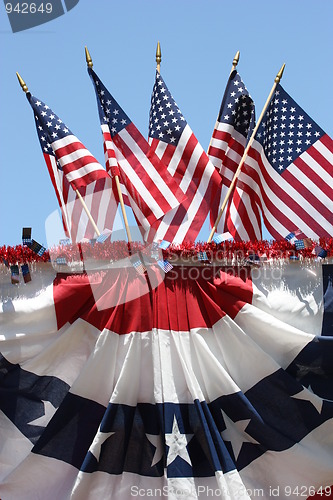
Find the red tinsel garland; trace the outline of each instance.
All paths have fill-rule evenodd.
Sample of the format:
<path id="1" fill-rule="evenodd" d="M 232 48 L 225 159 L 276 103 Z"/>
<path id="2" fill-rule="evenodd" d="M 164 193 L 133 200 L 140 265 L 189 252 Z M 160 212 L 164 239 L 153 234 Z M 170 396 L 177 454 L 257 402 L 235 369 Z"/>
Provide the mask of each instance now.
<path id="1" fill-rule="evenodd" d="M 317 242 L 313 242 L 311 247 L 297 251 L 294 245 L 285 240 L 275 241 L 266 241 L 242 242 L 226 241 L 220 244 L 200 242 L 196 243 L 184 243 L 180 245 L 171 245 L 167 250 L 163 250 L 163 257 L 172 261 L 180 259 L 188 260 L 192 258 L 196 259 L 199 252 L 206 252 L 208 260 L 219 259 L 235 260 L 239 262 L 255 254 L 262 259 L 287 259 L 297 256 L 310 259 L 317 258 L 312 249 L 318 244 L 327 251 L 328 257 L 333 255 L 333 238 L 322 238 Z M 84 260 L 114 261 L 129 257 L 129 245 L 124 241 L 98 243 L 81 243 L 77 245 L 61 245 L 45 251 L 43 255 L 39 256 L 26 245 L 8 246 L 0 246 L 0 261 L 9 265 L 26 263 L 55 261 L 57 257 L 63 257 L 68 262 Z M 133 255 L 140 251 L 145 253 L 151 249 L 150 245 L 146 246 L 135 241 L 131 246 L 131 251 Z"/>

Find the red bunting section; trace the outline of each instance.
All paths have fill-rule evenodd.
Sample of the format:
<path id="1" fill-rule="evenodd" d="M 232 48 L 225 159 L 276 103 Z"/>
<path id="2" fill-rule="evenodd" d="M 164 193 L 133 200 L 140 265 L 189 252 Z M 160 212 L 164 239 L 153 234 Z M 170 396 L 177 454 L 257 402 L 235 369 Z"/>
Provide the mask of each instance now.
<path id="1" fill-rule="evenodd" d="M 219 319 L 226 315 L 234 318 L 245 303 L 252 303 L 252 285 L 249 268 L 228 269 L 226 273 L 224 268 L 175 266 L 172 271 L 165 276 L 164 280 L 154 280 L 146 276 L 139 276 L 133 267 L 119 268 L 92 274 L 72 275 L 59 274 L 54 281 L 54 300 L 59 330 L 67 322 L 71 323 L 80 318 L 95 326 L 100 331 L 106 328 L 118 334 L 149 331 L 155 328 L 178 331 L 187 331 L 191 329 L 212 327 Z"/>

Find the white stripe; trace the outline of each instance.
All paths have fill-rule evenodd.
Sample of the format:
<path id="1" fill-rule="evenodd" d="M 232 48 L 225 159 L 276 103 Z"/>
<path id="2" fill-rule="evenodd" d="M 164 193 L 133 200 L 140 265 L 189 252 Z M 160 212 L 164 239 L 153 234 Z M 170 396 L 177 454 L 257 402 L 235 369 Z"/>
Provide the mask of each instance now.
<path id="1" fill-rule="evenodd" d="M 157 155 L 159 159 L 162 159 L 163 156 L 166 149 L 167 149 L 168 145 L 167 143 L 160 141 L 159 141 L 157 146 L 155 150 L 155 154 Z M 171 175 L 173 174 L 170 171 Z M 151 141 L 152 143 L 152 138 Z"/>
<path id="2" fill-rule="evenodd" d="M 89 163 L 80 168 L 67 173 L 66 172 L 66 176 L 69 182 L 71 182 L 75 180 L 77 180 L 93 172 L 97 172 L 103 170 L 100 164 L 96 163 Z M 61 157 L 59 161 L 62 167 L 63 165 L 62 158 Z"/>
<path id="3" fill-rule="evenodd" d="M 313 146 L 332 166 L 333 163 L 333 152 L 329 149 L 326 146 L 320 139 L 313 144 Z"/>
<path id="4" fill-rule="evenodd" d="M 92 155 L 87 149 L 83 148 L 82 149 L 78 149 L 66 155 L 61 156 L 57 155 L 59 157 L 59 161 L 61 161 L 62 166 L 70 164 L 74 162 L 75 161 L 88 156 L 91 157 Z"/>
<path id="5" fill-rule="evenodd" d="M 160 174 L 156 169 L 154 165 L 149 161 L 147 157 L 139 147 L 139 146 L 130 135 L 124 127 L 118 134 L 140 163 L 143 167 L 149 176 L 151 180 L 171 206 L 172 207 L 178 206 L 179 202 Z"/>
<path id="6" fill-rule="evenodd" d="M 333 174 L 330 175 L 309 153 L 305 152 L 299 157 L 320 177 L 331 189 L 333 189 Z M 328 149 L 319 148 L 319 146 L 323 144 L 318 141 L 314 145 L 319 152 L 323 155 L 324 153 L 327 154 L 327 157 L 331 157 L 332 159 L 331 165 L 333 165 L 333 156 Z"/>
<path id="7" fill-rule="evenodd" d="M 168 167 L 168 171 L 173 177 L 183 156 L 183 153 L 188 141 L 192 135 L 192 131 L 188 125 L 186 125 L 184 129 L 178 144 L 170 161 Z"/>
<path id="8" fill-rule="evenodd" d="M 71 134 L 55 141 L 51 144 L 54 151 L 56 151 L 73 143 L 77 142 L 81 144 L 82 144 L 77 137 Z M 82 147 L 84 147 L 83 144 Z"/>

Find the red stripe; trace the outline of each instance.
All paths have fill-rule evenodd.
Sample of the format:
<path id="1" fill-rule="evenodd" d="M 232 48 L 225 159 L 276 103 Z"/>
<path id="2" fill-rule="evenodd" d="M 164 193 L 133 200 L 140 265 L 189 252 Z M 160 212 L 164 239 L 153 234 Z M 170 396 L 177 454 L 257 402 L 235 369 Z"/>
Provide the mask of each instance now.
<path id="1" fill-rule="evenodd" d="M 92 276 L 90 280 L 86 274 L 69 276 L 65 274 L 58 274 L 54 282 L 53 292 L 58 329 L 68 322 L 72 323 L 80 317 L 101 331 L 105 328 L 119 334 L 150 331 L 154 328 L 178 331 L 189 331 L 194 328 L 211 327 L 225 315 L 234 318 L 246 303 L 252 303 L 252 285 L 249 269 L 245 268 L 224 272 L 223 269 L 182 267 L 178 266 L 168 273 L 162 283 L 148 293 L 147 284 L 137 273 L 133 267 L 107 270 L 102 279 L 100 274 Z M 135 298 L 122 304 L 116 305 L 124 294 Z"/>

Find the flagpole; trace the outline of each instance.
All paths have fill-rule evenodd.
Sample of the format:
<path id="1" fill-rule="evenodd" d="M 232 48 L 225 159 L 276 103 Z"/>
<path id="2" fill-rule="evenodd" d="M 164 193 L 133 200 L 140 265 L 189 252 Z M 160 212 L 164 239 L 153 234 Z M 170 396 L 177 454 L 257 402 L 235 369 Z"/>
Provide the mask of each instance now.
<path id="1" fill-rule="evenodd" d="M 264 115 L 268 106 L 273 95 L 277 85 L 280 81 L 284 71 L 285 65 L 284 63 L 275 78 L 274 83 L 260 115 L 256 125 L 252 133 L 249 141 L 245 149 L 235 174 L 228 190 L 225 198 L 220 209 L 218 216 L 216 220 L 206 243 L 210 243 L 213 237 L 223 213 L 227 203 L 246 158 L 249 150 L 252 145 L 255 136 Z"/>
<path id="2" fill-rule="evenodd" d="M 159 74 L 160 72 L 161 56 L 161 51 L 160 42 L 158 41 L 156 52 L 156 62 L 157 64 L 156 68 Z"/>
<path id="3" fill-rule="evenodd" d="M 121 190 L 119 177 L 120 176 L 116 175 L 114 176 L 118 195 L 125 227 L 126 232 L 128 241 L 128 243 L 132 243 L 132 239 L 131 236 L 127 217 L 123 197 Z M 91 68 L 93 68 L 93 64 L 92 59 L 88 50 L 87 46 L 85 46 L 85 51 L 87 66 Z"/>
<path id="4" fill-rule="evenodd" d="M 94 229 L 98 237 L 101 234 L 89 210 L 83 198 L 80 193 L 76 188 L 72 186 L 73 189 L 77 195 Z M 28 90 L 28 88 L 24 81 L 18 72 L 16 72 L 17 77 L 21 87 L 23 91 L 27 94 Z"/>

